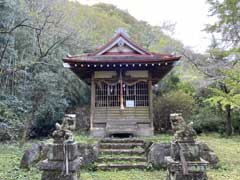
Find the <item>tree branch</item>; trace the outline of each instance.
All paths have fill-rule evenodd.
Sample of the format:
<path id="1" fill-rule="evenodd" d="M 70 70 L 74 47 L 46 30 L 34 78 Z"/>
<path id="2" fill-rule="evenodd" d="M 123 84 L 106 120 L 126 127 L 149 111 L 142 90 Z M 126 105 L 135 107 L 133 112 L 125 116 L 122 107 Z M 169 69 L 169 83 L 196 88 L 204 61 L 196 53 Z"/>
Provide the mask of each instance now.
<path id="1" fill-rule="evenodd" d="M 72 34 L 69 35 L 62 39 L 55 42 L 46 50 L 44 54 L 43 54 L 38 58 L 40 59 L 47 56 L 53 48 L 57 47 L 56 46 L 61 44 L 67 40 Z"/>
<path id="2" fill-rule="evenodd" d="M 1 54 L 0 59 L 0 64 L 3 59 L 8 45 L 10 40 L 9 41 L 9 37 L 8 39 Z"/>
<path id="3" fill-rule="evenodd" d="M 211 74 L 210 74 L 207 72 L 203 70 L 198 66 L 200 65 L 196 63 L 193 58 L 186 54 L 185 51 L 182 51 L 181 54 L 195 67 L 198 71 L 202 73 L 208 77 L 212 78 L 215 77 Z"/>
<path id="4" fill-rule="evenodd" d="M 5 31 L 0 31 L 0 33 L 11 33 L 16 29 L 25 25 L 22 24 L 28 20 L 27 18 L 23 20 L 19 23 L 10 29 L 11 30 Z"/>

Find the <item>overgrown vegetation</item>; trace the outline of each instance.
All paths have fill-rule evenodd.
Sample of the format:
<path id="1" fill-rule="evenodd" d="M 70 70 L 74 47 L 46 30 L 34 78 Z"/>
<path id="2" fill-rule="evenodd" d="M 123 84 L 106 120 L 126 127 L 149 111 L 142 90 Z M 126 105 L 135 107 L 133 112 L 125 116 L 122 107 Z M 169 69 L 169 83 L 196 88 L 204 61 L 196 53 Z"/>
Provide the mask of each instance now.
<path id="1" fill-rule="evenodd" d="M 216 153 L 220 159 L 220 168 L 215 170 L 208 170 L 209 180 L 239 180 L 240 162 L 239 136 L 233 135 L 240 133 L 240 75 L 239 66 L 240 59 L 239 0 L 207 0 L 210 7 L 210 16 L 216 17 L 216 21 L 206 27 L 206 31 L 213 35 L 212 42 L 206 54 L 198 54 L 187 48 L 180 42 L 163 33 L 163 27 L 152 26 L 145 22 L 137 20 L 127 12 L 119 9 L 112 5 L 100 4 L 92 6 L 85 6 L 75 1 L 61 0 L 0 0 L 0 141 L 7 141 L 12 143 L 0 144 L 0 180 L 11 180 L 40 179 L 40 173 L 35 167 L 28 171 L 19 170 L 19 162 L 25 149 L 32 144 L 32 140 L 24 144 L 27 137 L 38 138 L 49 135 L 53 129 L 55 123 L 61 121 L 65 112 L 72 112 L 80 107 L 88 106 L 90 101 L 90 91 L 88 86 L 68 70 L 63 68 L 61 59 L 68 54 L 78 54 L 92 52 L 111 38 L 117 28 L 122 27 L 126 29 L 132 39 L 148 50 L 163 53 L 177 54 L 182 56 L 181 62 L 163 79 L 154 88 L 154 125 L 156 131 L 165 132 L 170 131 L 169 117 L 170 113 L 181 112 L 187 121 L 194 121 L 193 126 L 198 133 L 217 132 L 221 134 L 201 135 L 199 139 L 206 142 Z M 96 180 L 144 180 L 165 179 L 166 171 L 145 171 L 133 170 L 129 171 L 105 172 L 100 171 L 94 172 L 83 170 L 82 175 L 83 179 Z M 171 134 L 163 134 L 149 138 L 145 141 L 168 142 L 173 138 Z M 75 136 L 77 142 L 88 144 L 96 143 L 98 139 L 90 138 L 86 135 L 80 134 Z M 14 140 L 21 140 L 22 147 Z M 225 134 L 233 136 L 226 139 Z"/>
<path id="2" fill-rule="evenodd" d="M 132 39 L 150 51 L 165 53 L 177 53 L 182 56 L 181 63 L 155 87 L 154 108 L 154 122 L 156 131 L 169 131 L 169 114 L 175 112 L 182 112 L 186 120 L 197 122 L 194 125 L 198 132 L 215 131 L 223 133 L 225 128 L 228 135 L 232 134 L 233 130 L 240 131 L 239 106 L 239 32 L 234 25 L 239 23 L 237 0 L 226 0 L 222 2 L 209 0 L 211 16 L 218 16 L 217 23 L 207 26 L 206 30 L 214 35 L 222 36 L 221 40 L 214 38 L 207 54 L 197 54 L 187 48 L 180 42 L 175 40 L 163 33 L 163 27 L 151 26 L 145 22 L 137 20 L 127 12 L 120 10 L 113 5 L 99 4 L 92 6 L 85 6 L 75 2 L 64 0 L 51 1 L 47 0 L 34 1 L 18 0 L 1 0 L 0 5 L 0 114 L 0 125 L 11 129 L 12 138 L 23 137 L 34 137 L 47 136 L 53 129 L 55 123 L 62 120 L 65 112 L 78 107 L 88 105 L 90 100 L 90 89 L 72 73 L 63 68 L 61 59 L 68 54 L 77 54 L 91 52 L 111 38 L 117 28 L 122 27 L 126 29 Z M 18 130 L 19 134 L 12 133 L 14 129 Z M 173 30 L 170 24 L 168 31 Z"/>
<path id="3" fill-rule="evenodd" d="M 239 136 L 234 136 L 230 138 L 222 137 L 216 134 L 209 134 L 207 135 L 203 135 L 199 137 L 199 141 L 200 140 L 207 143 L 215 152 L 219 156 L 220 162 L 220 167 L 217 169 L 209 169 L 207 173 L 208 173 L 209 180 L 240 180 L 239 176 L 240 166 L 240 148 L 239 146 L 240 140 Z M 0 180 L 25 180 L 29 179 L 40 180 L 41 173 L 36 168 L 32 168 L 29 172 L 19 169 L 19 162 L 24 150 L 32 144 L 29 142 L 21 148 L 16 144 L 1 144 L 0 149 Z M 164 180 L 166 177 L 166 171 L 147 170 L 145 171 L 140 170 L 120 171 L 94 171 L 83 170 L 81 173 L 81 177 L 86 180 L 151 180 Z M 173 137 L 169 135 L 158 135 L 150 139 L 145 139 L 147 140 L 157 142 L 169 142 Z M 80 139 L 84 139 L 84 141 L 89 141 L 86 136 L 78 138 Z M 36 141 L 32 142 L 36 144 Z"/>
<path id="4" fill-rule="evenodd" d="M 52 130 L 55 122 L 61 121 L 65 112 L 70 109 L 89 104 L 89 88 L 72 73 L 62 67 L 62 58 L 69 54 L 78 54 L 87 52 L 91 52 L 111 38 L 117 28 L 124 27 L 133 39 L 148 49 L 153 49 L 159 52 L 167 52 L 171 53 L 176 45 L 182 47 L 181 43 L 173 40 L 162 32 L 160 27 L 153 27 L 145 22 L 138 21 L 128 13 L 118 9 L 111 5 L 99 4 L 92 7 L 82 5 L 77 2 L 72 2 L 65 0 L 50 1 L 50 0 L 33 1 L 17 0 L 2 0 L 0 4 L 1 21 L 0 26 L 0 101 L 1 105 L 0 120 L 4 125 L 18 128 L 16 124 L 23 127 L 23 136 L 28 135 L 32 137 L 47 136 Z"/>

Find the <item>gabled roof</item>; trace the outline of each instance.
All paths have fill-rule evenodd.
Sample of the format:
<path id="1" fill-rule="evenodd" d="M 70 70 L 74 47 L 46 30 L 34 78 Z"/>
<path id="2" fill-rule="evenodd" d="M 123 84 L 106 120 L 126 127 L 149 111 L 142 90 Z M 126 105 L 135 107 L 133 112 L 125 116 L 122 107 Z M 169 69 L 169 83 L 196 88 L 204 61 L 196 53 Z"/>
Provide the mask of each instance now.
<path id="1" fill-rule="evenodd" d="M 150 52 L 141 47 L 131 40 L 124 30 L 118 30 L 114 37 L 107 43 L 98 49 L 96 52 L 92 53 L 82 54 L 80 55 L 68 56 L 66 58 L 62 58 L 65 63 L 159 63 L 168 61 L 169 62 L 173 62 L 177 61 L 181 58 L 180 56 L 176 56 L 169 54 L 162 54 Z"/>
<path id="2" fill-rule="evenodd" d="M 91 55 L 103 55 L 105 54 L 114 47 L 118 47 L 119 49 L 124 47 L 124 46 L 130 49 L 134 52 L 135 52 L 134 54 L 148 55 L 152 54 L 143 48 L 139 46 L 134 42 L 128 38 L 128 36 L 123 30 L 119 30 L 115 35 L 108 43 L 101 47 L 94 53 Z M 124 55 L 124 52 L 123 53 Z"/>
<path id="3" fill-rule="evenodd" d="M 181 57 L 168 54 L 163 54 L 150 52 L 139 46 L 130 39 L 127 34 L 123 31 L 118 31 L 115 35 L 110 41 L 93 53 L 88 53 L 79 55 L 69 56 L 63 58 L 64 63 L 64 67 L 70 68 L 80 78 L 84 80 L 89 84 L 92 72 L 97 71 L 120 70 L 118 69 L 131 70 L 149 70 L 152 75 L 152 83 L 154 84 L 172 69 L 176 63 Z"/>
<path id="4" fill-rule="evenodd" d="M 103 71 L 124 69 L 125 70 L 149 70 L 152 75 L 152 82 L 153 84 L 157 83 L 160 79 L 172 69 L 176 63 L 181 57 L 168 54 L 162 54 L 150 52 L 139 46 L 131 40 L 128 36 L 124 31 L 120 30 L 115 35 L 110 41 L 103 46 L 99 48 L 96 52 L 78 55 L 70 56 L 63 58 L 64 63 L 64 67 L 70 68 L 78 77 L 82 79 L 88 83 L 90 83 L 91 78 L 93 71 Z"/>

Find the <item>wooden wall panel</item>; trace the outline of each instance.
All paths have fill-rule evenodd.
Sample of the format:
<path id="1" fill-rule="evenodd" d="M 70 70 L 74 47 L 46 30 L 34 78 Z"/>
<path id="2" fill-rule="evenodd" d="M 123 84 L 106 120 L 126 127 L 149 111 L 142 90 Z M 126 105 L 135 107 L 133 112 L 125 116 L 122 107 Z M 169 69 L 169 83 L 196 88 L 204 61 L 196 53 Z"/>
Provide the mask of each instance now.
<path id="1" fill-rule="evenodd" d="M 125 110 L 120 110 L 119 106 L 118 108 L 97 108 L 95 109 L 94 118 L 94 123 L 98 122 L 99 123 L 104 123 L 115 121 L 125 121 L 126 123 L 131 122 L 137 122 L 135 123 L 142 122 L 147 122 L 145 123 L 151 122 L 149 118 L 149 107 L 143 107 L 127 108 L 123 109 Z"/>

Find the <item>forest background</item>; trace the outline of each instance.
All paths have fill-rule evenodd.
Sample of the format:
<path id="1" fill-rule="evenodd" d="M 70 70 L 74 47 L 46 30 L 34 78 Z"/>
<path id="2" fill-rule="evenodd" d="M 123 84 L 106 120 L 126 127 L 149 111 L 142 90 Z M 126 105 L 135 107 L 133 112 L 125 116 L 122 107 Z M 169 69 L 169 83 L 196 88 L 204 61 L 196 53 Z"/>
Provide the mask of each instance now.
<path id="1" fill-rule="evenodd" d="M 54 123 L 61 122 L 66 112 L 74 112 L 80 108 L 88 109 L 90 102 L 90 90 L 88 86 L 62 65 L 62 58 L 69 54 L 78 54 L 92 52 L 108 41 L 119 27 L 125 28 L 131 38 L 145 48 L 153 52 L 168 53 L 182 56 L 180 63 L 163 79 L 154 88 L 154 122 L 155 130 L 159 132 L 168 132 L 170 128 L 169 119 L 169 113 L 181 112 L 187 121 L 193 121 L 194 127 L 198 133 L 214 131 L 229 136 L 235 133 L 240 133 L 240 71 L 239 67 L 240 47 L 240 5 L 238 0 L 225 0 L 220 2 L 216 0 L 208 0 L 210 16 L 216 17 L 215 23 L 206 26 L 205 30 L 213 35 L 207 52 L 202 54 L 196 53 L 181 42 L 172 38 L 171 34 L 174 33 L 174 24 L 164 23 L 160 26 L 151 26 L 146 22 L 137 20 L 126 11 L 121 10 L 112 5 L 104 4 L 99 4 L 92 6 L 81 5 L 80 3 L 63 0 L 42 0 L 38 1 L 30 0 L 0 0 L 0 127 L 1 135 L 0 140 L 14 140 L 30 138 L 37 138 L 47 136 L 54 128 Z"/>

